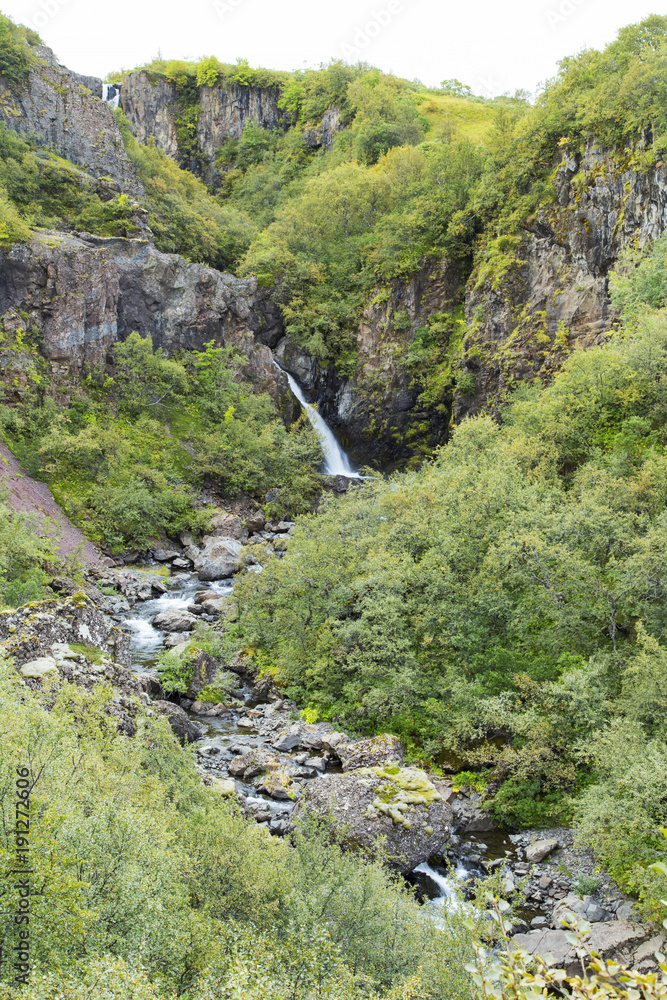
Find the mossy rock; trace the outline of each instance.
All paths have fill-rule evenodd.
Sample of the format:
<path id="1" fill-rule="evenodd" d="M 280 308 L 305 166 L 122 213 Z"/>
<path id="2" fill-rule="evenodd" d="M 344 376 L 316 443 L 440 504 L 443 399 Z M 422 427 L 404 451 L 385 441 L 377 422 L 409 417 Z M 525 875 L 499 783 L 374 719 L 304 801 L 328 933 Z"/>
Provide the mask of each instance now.
<path id="1" fill-rule="evenodd" d="M 363 768 L 342 774 L 325 774 L 306 785 L 303 796 L 294 812 L 295 823 L 302 816 L 309 815 L 331 824 L 344 834 L 344 841 L 350 849 L 359 849 L 371 856 L 384 852 L 389 863 L 400 871 L 407 872 L 443 849 L 448 843 L 453 825 L 453 812 L 448 800 L 452 798 L 451 787 L 419 769 L 388 765 Z"/>

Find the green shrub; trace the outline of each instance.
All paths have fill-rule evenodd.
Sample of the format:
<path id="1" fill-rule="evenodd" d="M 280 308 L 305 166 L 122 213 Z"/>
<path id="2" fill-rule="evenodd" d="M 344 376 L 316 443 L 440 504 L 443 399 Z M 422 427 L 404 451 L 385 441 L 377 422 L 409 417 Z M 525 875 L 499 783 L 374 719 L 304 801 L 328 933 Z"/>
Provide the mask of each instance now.
<path id="1" fill-rule="evenodd" d="M 231 695 L 238 690 L 240 683 L 238 676 L 230 671 L 220 670 L 216 675 L 212 684 L 202 689 L 199 695 L 199 700 L 203 702 L 222 703 L 228 701 Z"/>
<path id="2" fill-rule="evenodd" d="M 493 772 L 492 815 L 506 827 L 548 826 L 576 819 L 583 836 L 618 879 L 655 909 L 660 887 L 646 865 L 661 857 L 662 796 L 656 787 L 665 779 L 660 747 L 666 733 L 667 617 L 664 610 L 667 479 L 665 416 L 667 409 L 667 309 L 641 309 L 653 292 L 640 290 L 631 323 L 600 346 L 572 354 L 548 386 L 524 387 L 504 410 L 502 426 L 483 416 L 457 426 L 448 445 L 418 471 L 362 483 L 344 498 L 326 498 L 316 518 L 301 518 L 284 559 L 237 583 L 234 596 L 239 614 L 235 640 L 256 650 L 256 659 L 272 663 L 279 684 L 299 703 L 364 732 L 394 731 L 420 753 L 462 759 L 471 771 Z"/>
<path id="3" fill-rule="evenodd" d="M 34 693 L 19 684 L 15 672 L 0 665 L 0 783 L 3 809 L 15 808 L 16 766 L 27 766 L 32 779 L 31 870 L 41 892 L 32 895 L 32 917 L 41 930 L 31 941 L 31 983 L 15 989 L 13 969 L 4 962 L 0 974 L 0 993 L 8 998 L 84 1000 L 93 992 L 106 1000 L 210 1000 L 242 991 L 245 998 L 297 997 L 301 1000 L 407 1000 L 415 996 L 469 1000 L 471 982 L 462 967 L 474 957 L 470 936 L 459 915 L 445 915 L 446 934 L 423 918 L 409 890 L 380 864 L 342 850 L 334 836 L 313 826 L 295 834 L 292 846 L 242 817 L 237 807 L 201 783 L 191 750 L 180 748 L 164 718 L 138 716 L 135 737 L 119 734 L 115 717 L 105 710 L 113 704 L 114 690 L 99 684 L 91 693 L 75 685 Z M 13 868 L 17 851 L 13 827 L 0 832 L 0 860 L 5 871 Z M 11 922 L 5 930 L 5 947 L 13 949 L 18 928 Z M 6 890 L 6 905 L 15 906 L 18 888 L 11 882 Z"/>
<path id="4" fill-rule="evenodd" d="M 528 780 L 509 776 L 489 804 L 490 811 L 496 821 L 504 828 L 544 827 L 565 824 L 571 819 L 572 809 L 564 800 L 561 792 L 544 792 L 538 779 Z"/>
<path id="5" fill-rule="evenodd" d="M 183 531 L 202 532 L 208 523 L 197 493 L 206 478 L 232 497 L 247 492 L 262 498 L 272 487 L 281 490 L 275 511 L 280 517 L 308 511 L 321 483 L 315 470 L 321 463 L 321 449 L 309 424 L 304 419 L 287 432 L 270 397 L 257 393 L 239 375 L 239 363 L 233 351 L 211 346 L 170 360 L 152 348 L 151 339 L 134 334 L 113 349 L 114 368 L 91 371 L 65 411 L 52 400 L 53 382 L 35 352 L 33 381 L 21 404 L 0 410 L 0 421 L 15 452 L 34 474 L 44 476 L 69 516 L 93 538 L 118 551 L 147 549 L 163 532 L 173 537 Z M 16 342 L 8 350 L 24 351 Z"/>
<path id="6" fill-rule="evenodd" d="M 36 33 L 15 24 L 7 17 L 0 14 L 0 75 L 13 83 L 19 83 L 27 76 L 28 72 L 36 66 L 38 61 L 30 46 L 38 43 L 39 39 Z"/>
<path id="7" fill-rule="evenodd" d="M 601 885 L 601 879 L 596 876 L 579 875 L 573 885 L 575 892 L 584 895 L 593 895 Z"/>
<path id="8" fill-rule="evenodd" d="M 0 192 L 0 246 L 7 249 L 14 243 L 29 241 L 32 235 L 30 229 L 22 219 L 14 205 Z"/>
<path id="9" fill-rule="evenodd" d="M 488 782 L 488 775 L 476 772 L 466 771 L 462 771 L 453 776 L 452 780 L 455 787 L 470 789 L 480 793 L 485 793 Z"/>
<path id="10" fill-rule="evenodd" d="M 44 596 L 46 583 L 49 579 L 48 566 L 55 560 L 52 542 L 43 536 L 36 518 L 13 509 L 10 505 L 8 496 L 3 490 L 0 494 L 0 607 L 16 607 L 33 600 L 39 600 Z"/>
<path id="11" fill-rule="evenodd" d="M 157 662 L 157 667 L 160 677 L 162 688 L 167 695 L 174 693 L 186 694 L 192 683 L 194 672 L 194 659 L 190 648 L 181 654 L 172 649 L 160 655 Z"/>

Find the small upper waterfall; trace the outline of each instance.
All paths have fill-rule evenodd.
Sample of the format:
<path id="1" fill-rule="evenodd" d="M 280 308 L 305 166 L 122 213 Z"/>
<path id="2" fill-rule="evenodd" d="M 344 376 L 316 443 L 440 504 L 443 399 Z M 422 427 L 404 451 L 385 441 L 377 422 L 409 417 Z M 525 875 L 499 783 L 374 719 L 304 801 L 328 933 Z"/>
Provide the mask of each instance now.
<path id="1" fill-rule="evenodd" d="M 119 107 L 121 84 L 110 84 L 105 81 L 102 85 L 102 100 L 109 104 L 115 109 Z"/>
<path id="2" fill-rule="evenodd" d="M 337 442 L 332 432 L 316 408 L 307 402 L 299 385 L 291 375 L 285 371 L 292 392 L 304 409 L 311 424 L 319 437 L 324 456 L 324 473 L 333 476 L 341 475 L 350 478 L 362 478 L 359 473 L 353 470 L 348 458 Z"/>

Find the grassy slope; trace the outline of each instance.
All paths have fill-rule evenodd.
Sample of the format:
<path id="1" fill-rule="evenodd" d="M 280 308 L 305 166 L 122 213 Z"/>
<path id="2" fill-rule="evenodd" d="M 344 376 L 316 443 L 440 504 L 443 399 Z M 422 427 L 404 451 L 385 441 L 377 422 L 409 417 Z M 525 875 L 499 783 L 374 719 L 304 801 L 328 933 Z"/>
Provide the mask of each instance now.
<path id="1" fill-rule="evenodd" d="M 466 139 L 481 146 L 487 147 L 492 131 L 494 118 L 497 106 L 490 102 L 473 101 L 462 97 L 429 93 L 420 93 L 415 96 L 420 112 L 428 119 L 430 134 L 441 135 L 452 128 L 458 137 Z"/>

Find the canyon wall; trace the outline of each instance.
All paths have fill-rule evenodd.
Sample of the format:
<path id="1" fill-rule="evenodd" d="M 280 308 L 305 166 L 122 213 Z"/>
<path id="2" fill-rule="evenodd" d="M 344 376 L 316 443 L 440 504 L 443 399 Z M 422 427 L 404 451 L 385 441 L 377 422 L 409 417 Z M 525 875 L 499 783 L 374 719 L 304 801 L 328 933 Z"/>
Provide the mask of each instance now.
<path id="1" fill-rule="evenodd" d="M 358 372 L 347 378 L 320 364 L 286 340 L 276 347 L 282 364 L 304 384 L 357 462 L 366 460 L 387 469 L 417 459 L 446 441 L 451 425 L 474 413 L 490 412 L 496 415 L 518 381 L 537 378 L 549 380 L 571 350 L 601 342 L 619 320 L 609 300 L 609 275 L 624 247 L 644 245 L 667 231 L 667 165 L 647 161 L 646 155 L 636 151 L 612 152 L 590 143 L 582 153 L 565 153 L 554 174 L 554 196 L 517 235 L 490 242 L 478 254 L 476 266 L 463 289 L 460 271 L 445 260 L 428 259 L 415 277 L 374 290 L 365 307 L 357 332 Z M 465 310 L 465 331 L 460 343 L 444 344 L 440 395 L 424 397 L 425 372 L 409 361 L 416 331 L 436 312 L 454 316 L 457 305 Z"/>
<path id="2" fill-rule="evenodd" d="M 7 127 L 82 168 L 95 178 L 110 177 L 123 192 L 141 197 L 144 192 L 126 153 L 118 125 L 112 109 L 95 94 L 101 94 L 101 81 L 95 78 L 81 77 L 58 63 L 52 51 L 45 47 L 36 47 L 34 51 L 42 61 L 28 76 L 27 81 L 19 85 L 0 77 L 0 119 Z"/>
<path id="3" fill-rule="evenodd" d="M 219 185 L 220 174 L 215 161 L 216 153 L 228 138 L 240 138 L 246 123 L 252 122 L 270 130 L 284 127 L 278 105 L 279 91 L 275 88 L 259 88 L 237 84 L 197 87 L 194 95 L 180 90 L 175 82 L 152 76 L 144 70 L 128 74 L 122 83 L 120 105 L 136 138 L 143 144 L 153 137 L 157 146 L 182 166 L 201 176 L 207 185 L 214 189 Z M 186 127 L 183 116 L 190 108 L 195 110 L 190 128 Z"/>
<path id="4" fill-rule="evenodd" d="M 77 377 L 85 367 L 105 363 L 113 345 L 136 330 L 168 354 L 190 349 L 201 350 L 208 342 L 236 348 L 245 359 L 242 373 L 262 390 L 270 393 L 289 422 L 295 411 L 285 376 L 276 369 L 270 349 L 256 340 L 256 336 L 270 339 L 280 319 L 273 304 L 254 278 L 239 279 L 204 266 L 190 263 L 177 255 L 160 253 L 149 241 L 117 238 L 78 237 L 57 233 L 41 233 L 29 244 L 16 244 L 9 251 L 0 253 L 0 322 L 6 330 L 29 329 L 39 336 L 45 358 Z"/>
<path id="5" fill-rule="evenodd" d="M 600 342 L 619 319 L 609 301 L 609 275 L 624 248 L 633 245 L 640 247 L 667 231 L 667 168 L 660 163 L 646 163 L 646 155 L 631 150 L 612 152 L 589 143 L 583 153 L 564 153 L 554 177 L 555 197 L 551 203 L 544 205 L 511 246 L 496 248 L 496 266 L 489 267 L 489 254 L 482 256 L 467 285 L 465 303 L 467 323 L 463 363 L 475 385 L 467 395 L 458 394 L 454 407 L 455 420 L 484 409 L 494 412 L 517 380 L 538 377 L 549 378 L 570 350 Z"/>
<path id="6" fill-rule="evenodd" d="M 399 280 L 387 288 L 377 288 L 363 310 L 357 332 L 358 369 L 352 377 L 341 376 L 332 366 L 321 365 L 286 337 L 273 345 L 280 364 L 302 383 L 357 464 L 366 462 L 385 470 L 405 465 L 413 457 L 420 458 L 447 441 L 451 415 L 451 397 L 427 401 L 423 398 L 424 378 L 417 357 L 413 365 L 408 359 L 416 332 L 434 313 L 453 313 L 461 285 L 461 269 L 446 260 L 433 258 L 424 263 L 420 271 L 408 280 Z"/>

